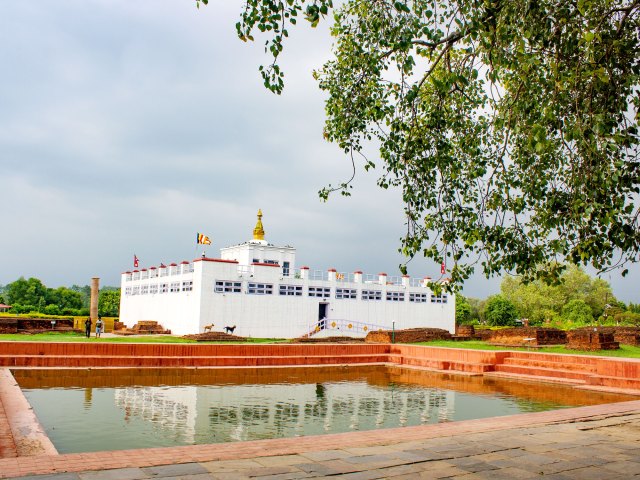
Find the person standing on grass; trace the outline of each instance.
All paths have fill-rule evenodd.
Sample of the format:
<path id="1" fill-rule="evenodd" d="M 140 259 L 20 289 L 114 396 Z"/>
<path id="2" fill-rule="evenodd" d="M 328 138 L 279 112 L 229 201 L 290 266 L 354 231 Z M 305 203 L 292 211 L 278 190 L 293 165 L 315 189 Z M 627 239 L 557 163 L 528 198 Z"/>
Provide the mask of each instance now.
<path id="1" fill-rule="evenodd" d="M 96 338 L 99 338 L 103 329 L 103 322 L 100 316 L 99 316 L 97 321 L 96 324 Z"/>
<path id="2" fill-rule="evenodd" d="M 87 318 L 85 322 L 85 334 L 87 338 L 90 338 L 91 326 L 91 319 L 89 318 Z"/>

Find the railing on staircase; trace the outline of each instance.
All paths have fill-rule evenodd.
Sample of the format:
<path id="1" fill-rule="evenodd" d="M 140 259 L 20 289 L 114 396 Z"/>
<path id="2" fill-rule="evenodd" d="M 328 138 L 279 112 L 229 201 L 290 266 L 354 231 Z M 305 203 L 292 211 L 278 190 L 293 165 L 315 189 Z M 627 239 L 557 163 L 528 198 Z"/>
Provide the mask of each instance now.
<path id="1" fill-rule="evenodd" d="M 325 318 L 325 319 L 318 321 L 315 327 L 311 327 L 308 334 L 305 336 L 311 337 L 320 333 L 334 332 L 336 336 L 341 336 L 345 334 L 352 336 L 366 336 L 370 331 L 389 330 L 388 326 L 376 324 L 369 322 L 365 322 L 343 319 Z"/>

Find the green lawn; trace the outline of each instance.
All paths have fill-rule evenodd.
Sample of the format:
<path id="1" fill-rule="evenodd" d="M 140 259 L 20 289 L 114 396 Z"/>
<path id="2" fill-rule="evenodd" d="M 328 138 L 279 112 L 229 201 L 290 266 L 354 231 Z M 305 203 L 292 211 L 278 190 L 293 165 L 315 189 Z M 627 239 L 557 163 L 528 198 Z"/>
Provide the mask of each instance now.
<path id="1" fill-rule="evenodd" d="M 115 343 L 186 343 L 190 344 L 201 343 L 274 343 L 286 341 L 281 339 L 268 339 L 262 338 L 248 339 L 244 342 L 199 342 L 177 336 L 170 335 L 146 336 L 128 336 L 106 337 L 96 338 L 94 332 L 90 338 L 86 338 L 84 334 L 73 332 L 52 332 L 50 333 L 28 334 L 0 334 L 0 341 L 40 341 L 63 342 Z"/>
<path id="2" fill-rule="evenodd" d="M 481 350 L 511 350 L 530 351 L 546 353 L 589 355 L 618 357 L 635 358 L 640 358 L 640 347 L 636 347 L 627 345 L 620 345 L 620 350 L 601 350 L 593 352 L 589 351 L 573 350 L 567 349 L 563 346 L 545 347 L 541 348 L 511 347 L 493 346 L 479 340 L 461 341 L 438 340 L 430 342 L 420 342 L 419 345 L 454 348 L 461 348 Z"/>

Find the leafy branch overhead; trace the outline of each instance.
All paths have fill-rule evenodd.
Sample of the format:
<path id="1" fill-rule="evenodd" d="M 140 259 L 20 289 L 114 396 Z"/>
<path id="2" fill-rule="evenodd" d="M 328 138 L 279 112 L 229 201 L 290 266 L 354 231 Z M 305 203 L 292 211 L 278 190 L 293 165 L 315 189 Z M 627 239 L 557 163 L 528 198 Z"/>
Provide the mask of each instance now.
<path id="1" fill-rule="evenodd" d="M 321 89 L 327 92 L 325 137 L 353 156 L 369 142 L 379 146 L 380 186 L 402 188 L 407 226 L 400 249 L 408 258 L 420 254 L 438 261 L 446 259 L 453 281 L 461 284 L 478 265 L 488 277 L 508 270 L 529 279 L 556 280 L 566 260 L 607 271 L 637 260 L 640 240 L 638 225 L 638 127 L 640 100 L 640 0 L 581 0 L 570 2 L 555 0 L 466 0 L 436 1 L 346 0 L 334 6 L 330 0 L 245 0 L 237 30 L 241 40 L 251 40 L 256 29 L 266 35 L 266 49 L 274 61 L 260 70 L 267 88 L 279 94 L 285 82 L 277 62 L 289 29 L 301 16 L 315 26 L 332 12 L 333 58 L 314 73 Z M 365 169 L 376 166 L 365 158 Z"/>

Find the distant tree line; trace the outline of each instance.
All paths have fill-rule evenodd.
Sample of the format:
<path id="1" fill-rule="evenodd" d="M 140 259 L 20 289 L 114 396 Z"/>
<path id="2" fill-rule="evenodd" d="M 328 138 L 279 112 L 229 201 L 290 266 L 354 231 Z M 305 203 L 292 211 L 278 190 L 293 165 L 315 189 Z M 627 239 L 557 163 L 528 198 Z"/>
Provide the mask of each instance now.
<path id="1" fill-rule="evenodd" d="M 89 285 L 82 286 L 74 285 L 70 287 L 47 288 L 40 279 L 19 277 L 19 279 L 4 286 L 0 286 L 0 303 L 11 305 L 10 313 L 38 313 L 50 315 L 60 315 L 85 316 L 89 315 L 91 289 Z M 99 290 L 99 304 L 98 313 L 102 316 L 119 316 L 120 288 L 104 286 Z"/>
<path id="2" fill-rule="evenodd" d="M 608 282 L 602 279 L 591 277 L 579 267 L 569 266 L 556 284 L 550 285 L 541 280 L 525 283 L 520 277 L 510 276 L 503 278 L 500 294 L 493 295 L 483 300 L 465 297 L 459 293 L 456 298 L 456 321 L 460 324 L 485 324 L 493 326 L 513 326 L 521 324 L 526 320 L 530 326 L 548 326 L 564 328 L 575 328 L 597 323 L 604 325 L 633 325 L 640 326 L 640 304 L 626 304 L 616 299 Z"/>

